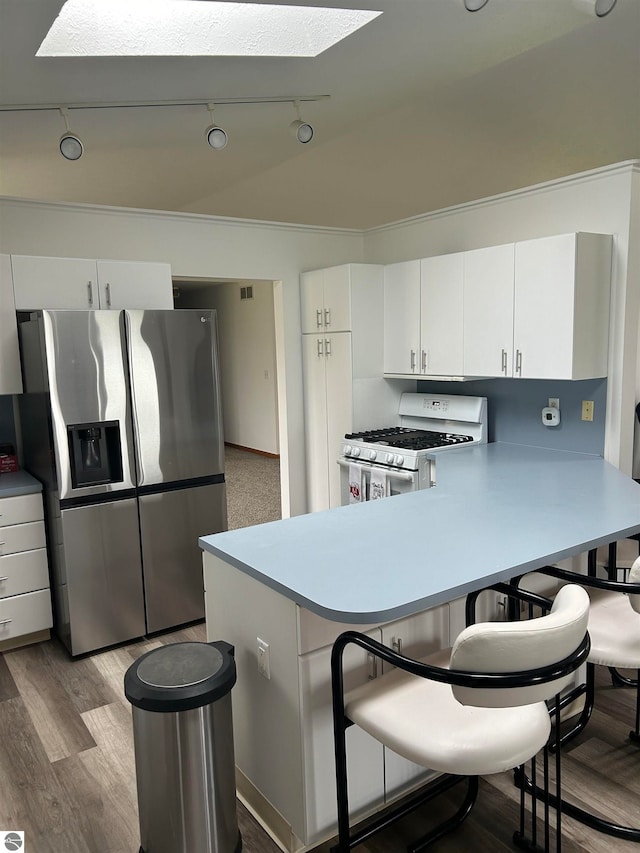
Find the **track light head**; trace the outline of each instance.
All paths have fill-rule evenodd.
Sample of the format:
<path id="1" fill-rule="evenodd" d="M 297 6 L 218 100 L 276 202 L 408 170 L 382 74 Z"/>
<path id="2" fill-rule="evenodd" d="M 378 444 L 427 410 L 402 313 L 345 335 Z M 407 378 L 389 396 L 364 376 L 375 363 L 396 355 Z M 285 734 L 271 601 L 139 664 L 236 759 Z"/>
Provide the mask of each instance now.
<path id="1" fill-rule="evenodd" d="M 577 8 L 586 13 L 599 18 L 606 17 L 613 9 L 616 4 L 617 0 L 573 0 L 573 5 Z"/>
<path id="2" fill-rule="evenodd" d="M 80 138 L 76 135 L 72 133 L 64 133 L 60 139 L 59 146 L 60 152 L 63 157 L 70 161 L 76 161 L 82 157 L 84 150 L 83 144 Z"/>
<path id="3" fill-rule="evenodd" d="M 209 112 L 211 120 L 211 124 L 207 128 L 205 132 L 207 143 L 215 150 L 221 150 L 225 148 L 228 142 L 228 136 L 225 130 L 214 123 L 213 116 L 214 104 L 207 104 L 207 108 Z"/>
<path id="4" fill-rule="evenodd" d="M 70 131 L 68 120 L 68 110 L 65 108 L 60 108 L 60 113 L 65 121 L 66 131 L 61 137 L 59 143 L 59 149 L 62 156 L 69 161 L 75 161 L 81 158 L 84 151 L 84 147 L 80 137 Z"/>
<path id="5" fill-rule="evenodd" d="M 290 124 L 289 128 L 292 133 L 300 143 L 305 144 L 310 143 L 314 135 L 314 130 L 312 126 L 301 118 L 300 109 L 300 102 L 296 99 L 293 103 L 296 113 L 297 119 Z"/>
<path id="6" fill-rule="evenodd" d="M 209 145 L 215 150 L 221 150 L 226 147 L 228 140 L 227 132 L 222 128 L 215 125 L 211 125 L 206 130 L 206 138 Z"/>
<path id="7" fill-rule="evenodd" d="M 466 10 L 470 12 L 475 12 L 481 9 L 487 4 L 488 0 L 464 0 L 464 5 Z"/>
<path id="8" fill-rule="evenodd" d="M 314 133 L 313 127 L 309 124 L 300 119 L 298 119 L 290 124 L 290 129 L 298 141 L 303 144 L 307 144 L 313 139 Z"/>

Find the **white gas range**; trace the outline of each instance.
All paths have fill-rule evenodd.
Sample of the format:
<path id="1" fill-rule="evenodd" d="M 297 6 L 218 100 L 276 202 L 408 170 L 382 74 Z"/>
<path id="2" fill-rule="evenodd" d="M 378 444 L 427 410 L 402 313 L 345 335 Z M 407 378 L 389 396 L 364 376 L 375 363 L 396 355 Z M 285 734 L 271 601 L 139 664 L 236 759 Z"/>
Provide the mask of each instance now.
<path id="1" fill-rule="evenodd" d="M 434 454 L 474 444 L 487 443 L 487 399 L 482 397 L 404 393 L 401 397 L 399 408 L 399 425 L 347 434 L 338 463 L 341 467 L 341 497 L 344 504 L 426 488 L 435 484 Z"/>

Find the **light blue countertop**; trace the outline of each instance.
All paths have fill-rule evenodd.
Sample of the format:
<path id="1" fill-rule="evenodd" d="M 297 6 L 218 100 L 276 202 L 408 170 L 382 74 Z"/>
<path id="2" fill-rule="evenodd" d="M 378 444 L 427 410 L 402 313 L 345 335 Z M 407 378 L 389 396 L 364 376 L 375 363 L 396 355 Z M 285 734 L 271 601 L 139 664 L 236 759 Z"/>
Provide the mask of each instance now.
<path id="1" fill-rule="evenodd" d="M 41 492 L 42 484 L 26 471 L 20 470 L 16 472 L 6 473 L 0 474 L 0 498 L 11 497 Z"/>
<path id="2" fill-rule="evenodd" d="M 482 587 L 640 531 L 640 486 L 598 456 L 496 443 L 437 454 L 437 486 L 430 489 L 358 505 L 349 506 L 199 538 L 200 546 L 306 608 L 326 618 L 354 624 L 382 622 L 419 612 Z"/>

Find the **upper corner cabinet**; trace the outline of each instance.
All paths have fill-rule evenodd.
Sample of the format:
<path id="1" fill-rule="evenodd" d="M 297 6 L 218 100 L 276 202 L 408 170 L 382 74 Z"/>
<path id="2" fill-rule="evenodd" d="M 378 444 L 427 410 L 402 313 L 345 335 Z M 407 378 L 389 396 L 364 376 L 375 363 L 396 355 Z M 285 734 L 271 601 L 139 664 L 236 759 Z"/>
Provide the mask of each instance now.
<path id="1" fill-rule="evenodd" d="M 514 376 L 526 378 L 578 380 L 605 377 L 608 371 L 608 353 L 612 236 L 580 232 L 515 243 L 514 345 Z"/>
<path id="2" fill-rule="evenodd" d="M 12 255 L 11 260 L 15 304 L 16 310 L 64 310 L 173 308 L 173 295 L 170 265 L 166 263 L 121 261 Z"/>
<path id="3" fill-rule="evenodd" d="M 489 377 L 573 380 L 605 377 L 607 372 L 612 236 L 587 233 L 570 233 L 466 252 L 464 263 L 464 374 Z"/>

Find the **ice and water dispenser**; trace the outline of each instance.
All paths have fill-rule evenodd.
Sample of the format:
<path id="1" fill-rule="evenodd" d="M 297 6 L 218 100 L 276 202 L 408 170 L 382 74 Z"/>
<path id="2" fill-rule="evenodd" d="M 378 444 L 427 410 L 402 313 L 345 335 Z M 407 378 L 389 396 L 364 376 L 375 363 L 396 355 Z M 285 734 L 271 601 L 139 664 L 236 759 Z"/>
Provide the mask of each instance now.
<path id="1" fill-rule="evenodd" d="M 118 421 L 104 421 L 71 425 L 67 427 L 72 484 L 73 488 L 79 488 L 123 481 L 120 433 L 120 425 Z"/>

